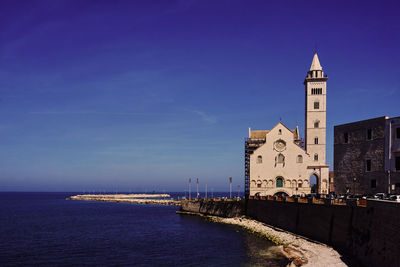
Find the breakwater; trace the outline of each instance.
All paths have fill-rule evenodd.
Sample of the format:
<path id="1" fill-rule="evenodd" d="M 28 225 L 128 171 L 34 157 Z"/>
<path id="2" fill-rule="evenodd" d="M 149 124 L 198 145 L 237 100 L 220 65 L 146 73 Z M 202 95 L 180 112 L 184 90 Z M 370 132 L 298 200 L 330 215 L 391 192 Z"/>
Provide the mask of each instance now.
<path id="1" fill-rule="evenodd" d="M 78 195 L 67 197 L 67 200 L 77 200 L 94 201 L 111 202 L 128 203 L 141 204 L 164 205 L 174 205 L 179 206 L 181 202 L 177 200 L 169 199 L 159 199 L 162 198 L 170 198 L 170 195 L 166 194 L 161 194 L 157 195 L 153 194 L 108 194 L 99 195 L 95 194 L 93 195 L 89 194 L 87 195 Z"/>
<path id="2" fill-rule="evenodd" d="M 195 201 L 181 204 L 182 210 L 224 217 L 232 217 L 245 215 L 256 220 L 329 245 L 346 255 L 353 256 L 362 264 L 366 266 L 400 266 L 400 246 L 400 237 L 397 233 L 400 229 L 400 203 L 386 201 L 364 200 L 360 201 L 354 200 L 348 200 L 344 202 L 340 202 L 329 200 L 321 200 L 290 198 L 272 198 L 268 199 L 250 199 L 245 203 L 234 201 Z"/>

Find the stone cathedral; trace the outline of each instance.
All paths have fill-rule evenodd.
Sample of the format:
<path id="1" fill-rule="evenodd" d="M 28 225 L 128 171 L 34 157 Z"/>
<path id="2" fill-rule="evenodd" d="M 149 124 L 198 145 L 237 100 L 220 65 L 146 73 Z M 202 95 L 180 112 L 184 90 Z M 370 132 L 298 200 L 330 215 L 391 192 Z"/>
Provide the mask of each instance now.
<path id="1" fill-rule="evenodd" d="M 326 162 L 326 85 L 328 77 L 324 73 L 319 61 L 317 53 L 315 53 L 310 68 L 304 81 L 305 89 L 305 129 L 304 142 L 300 137 L 298 128 L 290 129 L 280 122 L 270 130 L 249 130 L 249 136 L 245 142 L 245 192 L 246 196 L 287 195 L 303 195 L 311 193 L 310 183 L 316 183 L 316 193 L 328 194 L 329 180 L 329 167 Z"/>

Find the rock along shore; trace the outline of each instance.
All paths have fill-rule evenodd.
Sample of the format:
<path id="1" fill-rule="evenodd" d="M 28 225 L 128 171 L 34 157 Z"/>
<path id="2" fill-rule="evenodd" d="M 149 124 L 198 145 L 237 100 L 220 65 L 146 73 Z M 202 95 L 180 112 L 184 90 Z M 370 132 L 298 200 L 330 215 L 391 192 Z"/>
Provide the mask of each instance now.
<path id="1" fill-rule="evenodd" d="M 157 194 L 159 195 L 153 194 L 115 194 L 93 195 L 87 194 L 89 195 L 77 195 L 68 197 L 67 200 L 79 200 L 92 201 L 113 202 L 126 203 L 141 204 L 164 205 L 173 205 L 180 206 L 181 202 L 176 200 L 168 199 L 150 199 L 153 198 L 170 198 L 170 195 L 166 194 Z"/>
<path id="2" fill-rule="evenodd" d="M 335 250 L 333 248 L 321 243 L 313 241 L 308 239 L 265 224 L 254 220 L 243 217 L 228 218 L 206 215 L 200 213 L 192 212 L 177 211 L 177 213 L 182 214 L 196 215 L 204 217 L 214 222 L 237 225 L 246 229 L 251 232 L 258 234 L 270 240 L 276 244 L 277 252 L 282 254 L 291 261 L 287 266 L 291 267 L 298 266 L 322 267 L 327 266 L 333 266 L 338 267 L 347 266 L 341 259 L 341 255 Z"/>

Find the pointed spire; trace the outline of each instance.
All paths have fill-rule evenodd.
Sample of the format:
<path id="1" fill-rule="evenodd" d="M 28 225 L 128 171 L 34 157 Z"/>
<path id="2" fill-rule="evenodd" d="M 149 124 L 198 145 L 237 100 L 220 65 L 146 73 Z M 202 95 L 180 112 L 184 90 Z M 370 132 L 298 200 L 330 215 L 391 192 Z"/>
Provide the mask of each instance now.
<path id="1" fill-rule="evenodd" d="M 315 53 L 313 59 L 310 69 L 310 71 L 318 70 L 322 70 L 322 68 L 319 61 L 317 53 Z"/>

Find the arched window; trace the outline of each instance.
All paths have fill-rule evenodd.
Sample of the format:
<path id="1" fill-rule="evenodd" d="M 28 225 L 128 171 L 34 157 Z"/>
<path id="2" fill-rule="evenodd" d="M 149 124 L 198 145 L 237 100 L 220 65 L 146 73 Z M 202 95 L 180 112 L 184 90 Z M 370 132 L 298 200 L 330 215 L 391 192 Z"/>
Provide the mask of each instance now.
<path id="1" fill-rule="evenodd" d="M 315 121 L 317 122 L 314 122 L 314 128 L 319 128 L 319 121 Z"/>
<path id="2" fill-rule="evenodd" d="M 304 185 L 303 184 L 302 180 L 299 180 L 298 183 L 298 188 L 300 188 Z"/>
<path id="3" fill-rule="evenodd" d="M 283 179 L 280 177 L 279 176 L 276 180 L 276 187 L 283 187 Z"/>
<path id="4" fill-rule="evenodd" d="M 262 157 L 260 154 L 257 158 L 257 162 L 258 164 L 262 163 Z"/>
<path id="5" fill-rule="evenodd" d="M 267 180 L 263 180 L 262 185 L 263 188 L 266 188 L 268 184 L 268 181 Z"/>
<path id="6" fill-rule="evenodd" d="M 318 161 L 318 154 L 314 154 L 314 161 Z"/>
<path id="7" fill-rule="evenodd" d="M 318 137 L 315 137 L 314 140 L 314 144 L 318 144 Z"/>
<path id="8" fill-rule="evenodd" d="M 262 184 L 261 180 L 257 180 L 257 188 L 261 188 Z"/>
<path id="9" fill-rule="evenodd" d="M 282 131 L 283 130 L 279 129 L 278 134 L 281 135 L 282 135 Z"/>
<path id="10" fill-rule="evenodd" d="M 319 103 L 320 102 L 316 101 L 314 103 L 314 109 L 319 109 Z"/>
<path id="11" fill-rule="evenodd" d="M 298 155 L 297 158 L 297 163 L 303 163 L 303 157 L 300 155 Z"/>
<path id="12" fill-rule="evenodd" d="M 278 163 L 284 163 L 285 158 L 283 154 L 279 154 L 278 157 Z"/>

